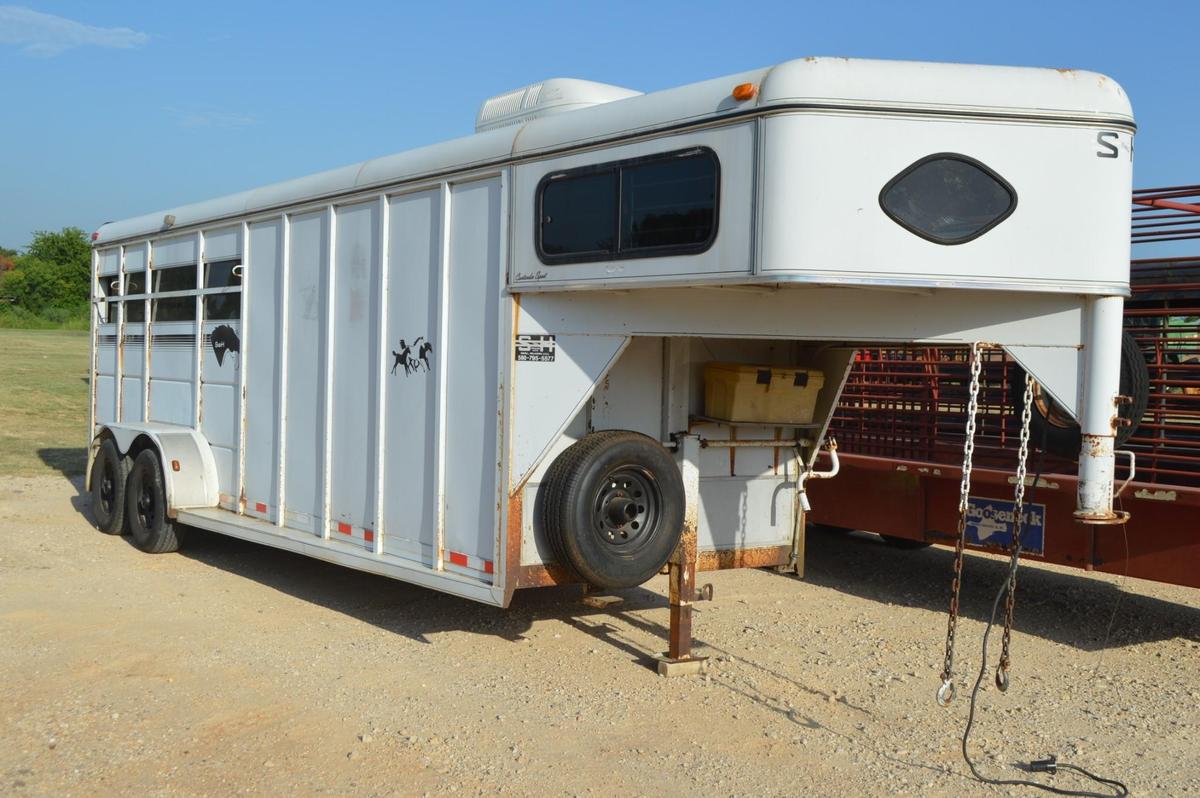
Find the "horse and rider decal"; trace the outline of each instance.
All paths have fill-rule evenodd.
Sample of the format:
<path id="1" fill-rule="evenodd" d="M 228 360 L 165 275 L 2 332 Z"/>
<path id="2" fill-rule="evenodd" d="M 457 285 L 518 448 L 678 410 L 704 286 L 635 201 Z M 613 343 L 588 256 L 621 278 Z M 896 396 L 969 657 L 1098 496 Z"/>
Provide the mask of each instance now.
<path id="1" fill-rule="evenodd" d="M 397 370 L 403 366 L 405 377 L 423 370 L 427 372 L 431 370 L 430 358 L 433 353 L 433 344 L 420 336 L 409 344 L 404 338 L 399 340 L 399 351 L 392 350 L 394 361 L 391 371 L 393 375 L 397 374 Z"/>

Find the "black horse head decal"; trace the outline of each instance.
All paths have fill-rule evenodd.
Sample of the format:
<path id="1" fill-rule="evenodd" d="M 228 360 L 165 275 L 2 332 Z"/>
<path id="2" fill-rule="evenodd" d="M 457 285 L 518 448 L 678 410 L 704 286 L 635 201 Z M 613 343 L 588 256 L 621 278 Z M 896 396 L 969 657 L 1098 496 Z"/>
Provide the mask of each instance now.
<path id="1" fill-rule="evenodd" d="M 240 353 L 240 340 L 234 329 L 228 325 L 220 325 L 214 329 L 210 337 L 213 350 L 219 366 L 223 366 L 223 360 L 227 352 Z"/>

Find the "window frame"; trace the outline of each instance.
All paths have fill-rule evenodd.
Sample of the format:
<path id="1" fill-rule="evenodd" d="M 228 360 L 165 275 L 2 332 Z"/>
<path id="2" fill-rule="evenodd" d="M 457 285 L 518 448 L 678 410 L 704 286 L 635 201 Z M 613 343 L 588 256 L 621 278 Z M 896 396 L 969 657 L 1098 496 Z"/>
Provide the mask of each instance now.
<path id="1" fill-rule="evenodd" d="M 923 157 L 904 168 L 887 182 L 879 192 L 878 203 L 883 213 L 892 221 L 905 230 L 927 241 L 944 246 L 956 246 L 975 240 L 988 232 L 1011 216 L 1018 206 L 1018 195 L 1014 187 L 1003 177 L 993 169 L 982 162 L 965 154 L 953 152 L 938 152 Z M 987 224 L 968 236 L 947 240 L 928 233 L 907 223 L 891 211 L 885 202 L 885 196 L 899 182 L 924 165 L 937 160 L 955 160 L 973 166 L 1000 185 L 1008 194 L 1011 201 L 1006 211 Z"/>
<path id="2" fill-rule="evenodd" d="M 551 266 L 701 254 L 711 249 L 718 235 L 721 206 L 721 163 L 718 154 L 710 146 L 697 145 L 680 149 L 549 172 L 540 179 L 535 189 L 534 206 L 534 249 L 542 265 Z M 713 214 L 710 234 L 704 241 L 690 244 L 623 249 L 621 237 L 624 187 L 623 169 L 658 162 L 668 162 L 682 157 L 707 156 L 711 161 L 714 169 Z M 542 236 L 542 221 L 544 217 L 544 196 L 546 188 L 555 181 L 606 172 L 615 172 L 613 250 L 594 250 L 586 252 L 558 254 L 544 252 Z"/>

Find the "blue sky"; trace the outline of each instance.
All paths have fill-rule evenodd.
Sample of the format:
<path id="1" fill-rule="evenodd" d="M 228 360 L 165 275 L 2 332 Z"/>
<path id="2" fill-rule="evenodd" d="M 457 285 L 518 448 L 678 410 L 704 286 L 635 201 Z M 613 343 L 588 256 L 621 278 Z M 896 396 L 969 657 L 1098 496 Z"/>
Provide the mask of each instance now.
<path id="1" fill-rule="evenodd" d="M 1135 162 L 1136 186 L 1200 183 L 1200 94 L 1194 76 L 1200 2 L 933 2 L 567 3 L 236 2 L 31 2 L 9 5 L 0 2 L 0 246 L 23 247 L 33 230 L 75 225 L 90 231 L 104 222 L 249 188 L 469 133 L 478 104 L 487 97 L 550 76 L 579 77 L 652 91 L 811 54 L 1081 68 L 1104 72 L 1125 85 L 1140 123 Z"/>

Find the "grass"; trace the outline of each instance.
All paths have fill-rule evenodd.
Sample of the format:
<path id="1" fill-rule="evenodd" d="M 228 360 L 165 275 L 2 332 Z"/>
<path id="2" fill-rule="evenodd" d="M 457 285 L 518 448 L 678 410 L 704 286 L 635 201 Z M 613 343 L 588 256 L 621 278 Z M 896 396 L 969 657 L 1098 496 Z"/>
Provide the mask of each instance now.
<path id="1" fill-rule="evenodd" d="M 89 388 L 88 384 L 89 348 L 87 332 L 0 329 L 0 476 L 62 473 L 68 475 L 81 475 L 85 470 Z"/>
<path id="2" fill-rule="evenodd" d="M 52 310 L 44 314 L 33 313 L 23 308 L 11 305 L 0 304 L 0 329 L 59 330 L 88 331 L 90 322 L 87 307 L 80 311 L 60 310 Z"/>

